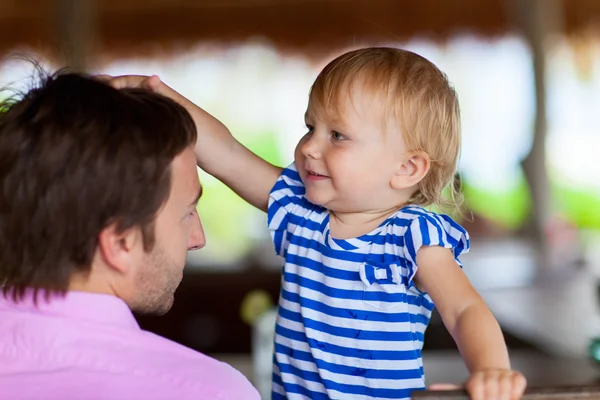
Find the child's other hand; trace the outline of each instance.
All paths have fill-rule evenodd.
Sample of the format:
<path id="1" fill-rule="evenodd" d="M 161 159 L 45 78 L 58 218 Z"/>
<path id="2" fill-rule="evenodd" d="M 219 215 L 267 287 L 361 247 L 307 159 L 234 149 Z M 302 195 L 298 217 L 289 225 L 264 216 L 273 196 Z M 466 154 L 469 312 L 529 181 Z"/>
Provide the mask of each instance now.
<path id="1" fill-rule="evenodd" d="M 160 91 L 161 82 L 160 78 L 156 75 L 149 76 L 135 75 L 112 76 L 108 75 L 98 75 L 94 77 L 105 82 L 117 89 L 130 88 L 145 88 L 156 92 Z"/>
<path id="2" fill-rule="evenodd" d="M 505 369 L 491 369 L 487 370 L 475 371 L 465 383 L 465 387 L 471 400 L 514 400 L 521 399 L 526 387 L 526 378 L 520 373 L 516 371 Z"/>

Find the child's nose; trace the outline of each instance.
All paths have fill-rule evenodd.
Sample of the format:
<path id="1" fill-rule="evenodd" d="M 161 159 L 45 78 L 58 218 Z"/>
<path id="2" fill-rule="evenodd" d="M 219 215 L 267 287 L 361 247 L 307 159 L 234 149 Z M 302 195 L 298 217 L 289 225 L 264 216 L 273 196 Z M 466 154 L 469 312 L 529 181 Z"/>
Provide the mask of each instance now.
<path id="1" fill-rule="evenodd" d="M 305 157 L 318 159 L 321 155 L 320 145 L 316 134 L 314 133 L 306 138 L 302 146 L 302 152 Z"/>

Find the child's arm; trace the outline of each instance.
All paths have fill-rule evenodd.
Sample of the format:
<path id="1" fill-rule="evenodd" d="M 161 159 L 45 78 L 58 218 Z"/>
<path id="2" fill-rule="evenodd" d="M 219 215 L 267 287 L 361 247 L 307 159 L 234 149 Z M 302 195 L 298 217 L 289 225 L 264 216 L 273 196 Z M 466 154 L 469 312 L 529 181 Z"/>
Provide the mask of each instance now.
<path id="1" fill-rule="evenodd" d="M 108 78 L 111 85 L 116 88 L 135 87 L 145 87 L 174 100 L 186 108 L 191 115 L 196 125 L 198 136 L 195 151 L 198 166 L 224 183 L 252 205 L 266 212 L 270 191 L 279 177 L 282 169 L 271 164 L 256 155 L 235 139 L 223 124 L 211 115 L 165 84 L 156 76 L 119 76 L 121 77 Z M 108 79 L 104 77 L 100 79 Z"/>
<path id="2" fill-rule="evenodd" d="M 446 327 L 453 337 L 471 374 L 466 384 L 466 388 L 472 399 L 519 399 L 525 390 L 526 381 L 523 375 L 511 369 L 507 350 L 501 330 L 495 318 L 481 297 L 472 286 L 455 260 L 451 250 L 437 246 L 424 246 L 417 252 L 417 262 L 418 268 L 415 277 L 415 283 L 429 294 L 437 308 Z"/>

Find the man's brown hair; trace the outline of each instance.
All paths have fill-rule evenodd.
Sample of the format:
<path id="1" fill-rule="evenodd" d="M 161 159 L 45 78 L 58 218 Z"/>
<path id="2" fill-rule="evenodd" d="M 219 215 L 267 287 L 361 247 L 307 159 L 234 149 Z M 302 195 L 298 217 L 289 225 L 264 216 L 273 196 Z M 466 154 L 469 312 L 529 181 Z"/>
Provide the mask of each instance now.
<path id="1" fill-rule="evenodd" d="M 171 188 L 171 163 L 178 154 L 196 142 L 196 131 L 192 118 L 184 108 L 170 99 L 144 89 L 116 89 L 91 77 L 72 73 L 58 73 L 54 75 L 43 74 L 38 85 L 23 95 L 0 104 L 0 285 L 5 295 L 11 292 L 16 300 L 23 296 L 28 288 L 38 291 L 65 293 L 73 274 L 89 272 L 100 232 L 113 223 L 119 233 L 138 226 L 142 231 L 145 251 L 150 251 L 154 244 L 154 223 L 156 215 L 167 199 Z"/>

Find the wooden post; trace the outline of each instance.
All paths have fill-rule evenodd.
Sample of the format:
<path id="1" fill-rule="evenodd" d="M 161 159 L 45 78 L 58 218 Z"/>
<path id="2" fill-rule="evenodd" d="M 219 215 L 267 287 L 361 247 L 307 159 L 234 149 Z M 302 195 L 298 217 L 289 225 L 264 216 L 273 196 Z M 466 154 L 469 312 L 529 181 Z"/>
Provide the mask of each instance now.
<path id="1" fill-rule="evenodd" d="M 61 47 L 60 51 L 63 65 L 68 67 L 73 70 L 82 72 L 87 71 L 90 65 L 89 55 L 92 47 L 96 29 L 94 24 L 96 13 L 95 0 L 56 0 L 57 20 L 57 25 Z"/>
<path id="2" fill-rule="evenodd" d="M 561 31 L 562 7 L 562 0 L 510 0 L 515 22 L 523 33 L 531 49 L 535 84 L 535 117 L 532 148 L 527 157 L 522 161 L 522 165 L 533 203 L 533 208 L 528 229 L 540 255 L 540 263 L 546 268 L 550 266 L 548 242 L 546 232 L 551 216 L 551 195 L 546 163 L 547 112 L 546 103 L 546 53 L 549 37 Z"/>

